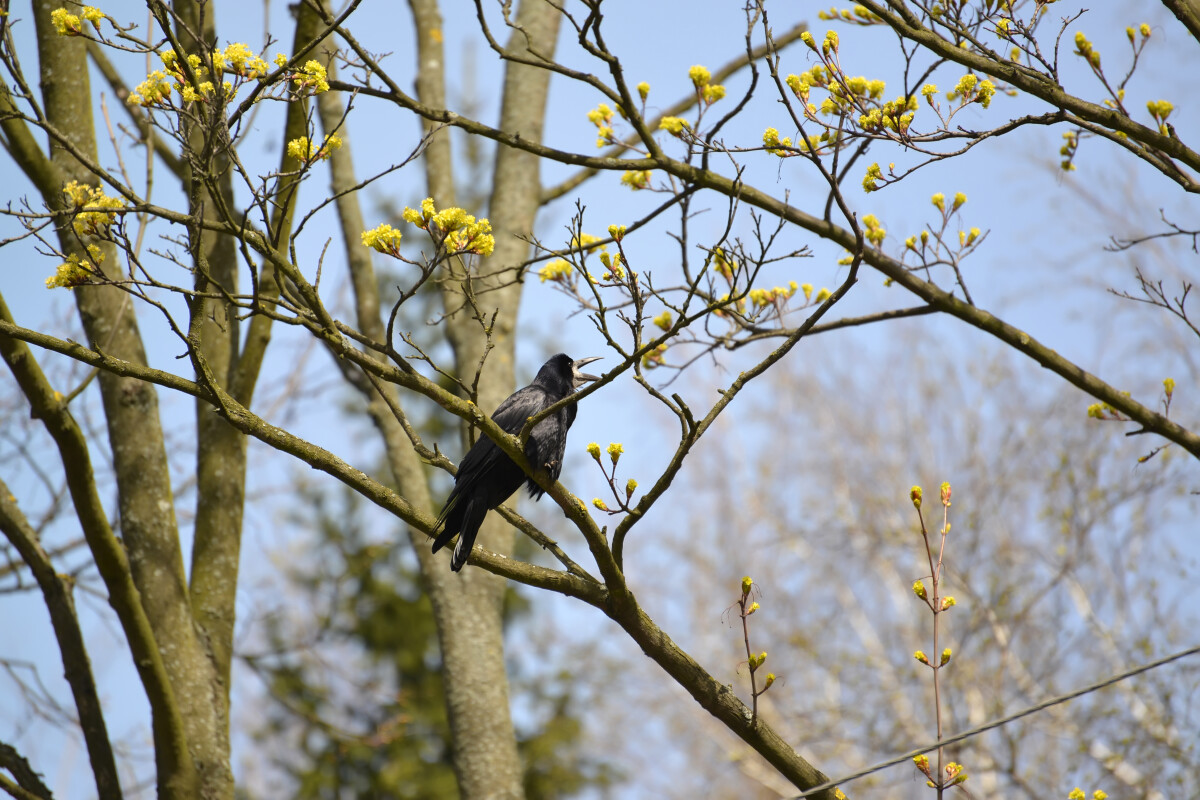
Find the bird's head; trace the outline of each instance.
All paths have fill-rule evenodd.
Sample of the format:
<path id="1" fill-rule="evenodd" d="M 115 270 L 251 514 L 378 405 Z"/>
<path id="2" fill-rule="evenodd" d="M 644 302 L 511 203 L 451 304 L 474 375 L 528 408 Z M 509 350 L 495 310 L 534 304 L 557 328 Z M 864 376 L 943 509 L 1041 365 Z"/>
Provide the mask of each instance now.
<path id="1" fill-rule="evenodd" d="M 586 383 L 599 380 L 598 376 L 585 373 L 580 371 L 580 368 L 590 363 L 600 360 L 601 357 L 590 357 L 571 361 L 572 384 L 574 389 L 579 389 Z"/>

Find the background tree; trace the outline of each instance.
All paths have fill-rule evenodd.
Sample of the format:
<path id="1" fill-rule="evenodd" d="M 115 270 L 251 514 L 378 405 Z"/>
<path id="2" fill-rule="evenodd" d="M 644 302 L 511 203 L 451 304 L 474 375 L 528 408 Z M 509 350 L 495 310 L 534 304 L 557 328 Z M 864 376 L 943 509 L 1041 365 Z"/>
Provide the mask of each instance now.
<path id="1" fill-rule="evenodd" d="M 416 573 L 436 623 L 448 735 L 425 738 L 433 764 L 448 741 L 458 789 L 466 797 L 561 792 L 577 788 L 592 767 L 576 760 L 550 789 L 532 789 L 515 733 L 503 650 L 504 579 L 567 599 L 566 609 L 591 606 L 705 711 L 704 728 L 764 791 L 839 794 L 827 778 L 921 746 L 937 753 L 897 780 L 930 779 L 938 795 L 976 774 L 986 790 L 1065 794 L 1071 773 L 996 733 L 947 750 L 930 744 L 1081 684 L 1124 673 L 1138 645 L 1145 659 L 1196 652 L 1154 597 L 1141 603 L 1135 551 L 1172 542 L 1159 510 L 1195 514 L 1184 492 L 1200 443 L 1168 371 L 1194 365 L 1169 353 L 1152 376 L 1082 349 L 1044 319 L 1070 311 L 1094 334 L 1110 329 L 1106 309 L 1073 307 L 1052 281 L 1014 268 L 1011 243 L 990 271 L 974 267 L 997 241 L 1020 241 L 992 157 L 1007 140 L 1044 148 L 1051 129 L 1060 169 L 1099 172 L 1091 156 L 1134 168 L 1155 196 L 1181 199 L 1160 216 L 1131 213 L 1129 229 L 1100 229 L 1128 254 L 1145 245 L 1194 247 L 1192 193 L 1200 157 L 1187 145 L 1190 112 L 1141 79 L 1160 38 L 1195 57 L 1196 16 L 1180 3 L 1126 29 L 1043 1 L 858 4 L 815 37 L 801 19 L 752 3 L 739 13 L 688 13 L 678 30 L 700 29 L 731 60 L 706 69 L 685 54 L 653 83 L 678 86 L 678 99 L 641 81 L 655 48 L 632 49 L 621 28 L 665 30 L 642 18 L 638 27 L 608 19 L 598 3 L 563 9 L 531 0 L 516 10 L 479 4 L 475 20 L 443 20 L 435 3 L 411 2 L 416 68 L 397 70 L 379 54 L 394 44 L 359 6 L 299 5 L 289 52 L 256 54 L 233 29 L 219 36 L 213 8 L 149 3 L 149 21 L 131 29 L 132 14 L 37 4 L 30 22 L 5 17 L 0 131 L 13 164 L 40 198 L 10 205 L 11 248 L 35 248 L 61 265 L 47 283 L 71 288 L 83 330 L 0 308 L 0 348 L 39 433 L 10 441 L 27 471 L 0 504 L 16 590 L 33 576 L 49 613 L 98 793 L 116 797 L 138 780 L 121 772 L 73 602 L 71 572 L 109 603 L 147 701 L 159 795 L 229 797 L 234 793 L 232 695 L 245 513 L 258 503 L 248 439 L 340 480 L 409 533 Z M 937 542 L 934 486 L 947 476 L 957 485 L 948 560 L 926 556 L 898 473 L 913 468 L 911 414 L 878 441 L 861 417 L 817 417 L 804 427 L 801 409 L 822 407 L 813 382 L 791 366 L 854 359 L 863 351 L 854 329 L 894 331 L 900 323 L 938 340 L 948 359 L 978 359 L 981 337 L 1038 365 L 1092 401 L 1089 444 L 1108 446 L 1074 464 L 1084 413 L 1043 424 L 990 429 L 977 442 L 1036 437 L 1036 497 L 1006 494 L 986 479 L 959 484 L 956 474 L 929 478 L 923 524 Z M 559 289 L 564 303 L 540 302 L 528 325 L 580 354 L 607 353 L 605 379 L 583 393 L 576 451 L 593 508 L 532 470 L 557 507 L 536 525 L 508 510 L 492 517 L 461 577 L 428 553 L 427 538 L 445 484 L 441 471 L 473 434 L 491 436 L 524 467 L 520 438 L 503 435 L 485 414 L 516 386 L 516 336 L 525 277 Z M 1186 677 L 1062 723 L 1096 765 L 1132 792 L 1188 791 L 1192 754 L 1172 731 L 1187 728 Z M 371 792 L 361 770 L 404 769 L 390 709 L 334 708 L 281 660 L 265 668 L 293 712 L 327 740 L 309 748 L 316 765 L 284 761 L 311 791 Z M 447 92 L 446 30 L 468 21 L 503 73 L 495 107 L 468 114 Z M 1193 335 L 1187 266 L 1139 262 L 1126 294 L 1142 302 L 1139 324 Z M 951 587 L 965 607 L 934 617 L 957 649 L 903 674 L 921 617 L 902 619 L 896 600 L 920 581 L 940 604 Z M 703 648 L 687 610 L 690 597 L 748 609 L 760 591 L 778 585 L 782 627 L 734 614 L 737 630 L 723 648 Z M 495 145 L 486 221 L 458 208 L 450 129 Z M 374 597 L 374 572 L 397 562 L 348 524 L 332 540 L 357 600 Z M 370 453 L 331 428 L 322 387 L 334 373 L 363 400 L 370 423 Z M 419 162 L 428 191 L 403 191 L 404 212 L 379 226 L 364 221 L 365 188 Z M 712 434 L 769 379 L 784 403 L 763 432 L 733 424 L 739 447 L 716 448 Z M 821 516 L 846 531 L 826 549 L 858 569 L 812 571 L 838 580 L 813 603 L 806 573 Z M 775 488 L 770 456 L 814 449 L 824 486 Z M 86 57 L 128 113 L 102 150 Z M 834 649 L 828 631 L 850 622 L 858 636 L 835 670 L 790 668 L 806 653 Z M 1059 538 L 986 536 L 999 515 L 1055 519 Z M 709 515 L 723 535 L 693 521 L 674 547 L 668 531 L 723 484 L 742 489 Z M 1139 434 L 1142 482 L 1105 479 L 1103 466 L 1135 461 L 1112 443 L 1117 427 Z M 1011 385 L 966 371 L 962 396 L 984 406 L 990 390 L 1001 403 L 988 424 L 1013 407 Z M 422 128 L 364 158 L 365 180 L 349 158 L 399 114 Z M 18 751 L 4 750 L 5 789 L 42 796 L 46 788 Z M 251 666 L 259 649 L 283 652 L 270 616 L 242 618 Z M 167 435 L 161 396 L 194 398 L 194 434 Z M 551 76 L 571 91 L 565 131 L 543 131 Z M 412 308 L 423 287 L 434 287 L 442 308 L 432 321 L 437 342 L 417 334 Z M 755 548 L 756 523 L 788 543 L 788 557 L 765 564 Z M 901 380 L 874 377 L 875 409 L 904 397 Z M 557 321 L 573 311 L 592 328 L 586 353 Z M 396 280 L 380 288 L 370 249 L 400 260 Z M 914 725 L 904 693 L 946 698 Z M 678 724 L 657 699 L 645 738 Z M 512 537 L 518 529 L 549 555 L 519 559 Z M 413 658 L 429 630 L 406 629 L 400 658 Z M 537 225 L 538 208 L 568 198 L 575 209 Z M 594 691 L 585 718 L 611 713 L 612 695 Z M 875 713 L 841 710 L 844 684 Z M 338 727 L 363 749 L 347 754 L 326 735 Z M 986 694 L 998 668 L 1019 694 Z M 147 158 L 135 167 L 124 159 L 122 142 L 136 141 Z M 878 494 L 839 477 L 879 474 Z M 1169 566 L 1194 572 L 1186 539 Z M 1116 748 L 1094 729 L 1138 732 Z M 478 427 L 447 446 L 450 421 Z M 327 625 L 345 626 L 349 608 L 333 603 Z M 729 552 L 730 575 L 714 574 L 716 552 Z M 1072 603 L 1070 625 L 1044 606 Z M 829 725 L 796 725 L 822 708 Z M 333 358 L 296 360 L 315 345 Z M 1070 648 L 1099 641 L 1102 658 Z M 429 686 L 420 668 L 398 681 Z M 918 375 L 911 351 L 893 358 Z M 386 480 L 362 467 L 387 463 Z"/>

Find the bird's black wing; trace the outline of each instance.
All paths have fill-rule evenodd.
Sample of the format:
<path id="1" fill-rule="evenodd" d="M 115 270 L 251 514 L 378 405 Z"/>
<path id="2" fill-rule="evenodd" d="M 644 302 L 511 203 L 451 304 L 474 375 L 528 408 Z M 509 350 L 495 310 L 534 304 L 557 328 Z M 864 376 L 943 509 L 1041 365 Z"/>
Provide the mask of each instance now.
<path id="1" fill-rule="evenodd" d="M 442 514 L 443 520 L 460 496 L 484 496 L 487 506 L 493 508 L 503 502 L 518 488 L 525 477 L 520 468 L 484 433 L 480 432 L 479 438 L 460 463 L 455 486 Z M 492 418 L 501 429 L 510 434 L 518 434 L 529 418 L 550 404 L 548 393 L 542 387 L 531 385 L 518 391 L 505 400 L 493 413 Z"/>

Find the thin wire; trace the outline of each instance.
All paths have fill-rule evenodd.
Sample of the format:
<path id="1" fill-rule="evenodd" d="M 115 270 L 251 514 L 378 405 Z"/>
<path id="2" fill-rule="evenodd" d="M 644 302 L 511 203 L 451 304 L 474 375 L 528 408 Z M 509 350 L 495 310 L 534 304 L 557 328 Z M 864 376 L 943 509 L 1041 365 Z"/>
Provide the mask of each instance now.
<path id="1" fill-rule="evenodd" d="M 960 742 L 1048 708 L 1074 699 L 1183 658 L 1200 653 L 1200 644 L 1174 654 L 1115 675 L 1071 692 L 1054 697 L 1008 716 L 994 720 L 938 742 L 876 764 L 865 769 L 811 788 L 798 795 L 793 796 L 792 800 L 799 800 L 911 760 L 916 756 Z"/>

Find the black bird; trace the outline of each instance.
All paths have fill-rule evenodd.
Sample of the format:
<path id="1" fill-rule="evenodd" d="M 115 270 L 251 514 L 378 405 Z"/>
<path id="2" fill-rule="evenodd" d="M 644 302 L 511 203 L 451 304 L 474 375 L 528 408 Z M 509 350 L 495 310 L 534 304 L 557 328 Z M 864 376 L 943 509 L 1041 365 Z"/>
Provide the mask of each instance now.
<path id="1" fill-rule="evenodd" d="M 442 529 L 435 539 L 432 549 L 435 553 L 459 533 L 460 538 L 453 552 L 451 569 L 458 572 L 467 561 L 481 525 L 487 513 L 505 501 L 526 481 L 531 498 L 539 499 L 544 492 L 531 478 L 484 433 L 460 462 L 454 487 L 437 519 L 434 530 Z M 599 359 L 594 357 L 574 361 L 564 353 L 553 356 L 542 366 L 531 384 L 508 397 L 493 413 L 492 418 L 501 429 L 512 435 L 519 433 L 530 417 L 572 394 L 583 385 L 599 378 L 579 371 L 580 367 Z M 525 455 L 534 468 L 545 468 L 552 480 L 557 480 L 562 468 L 567 432 L 577 416 L 577 405 L 573 401 L 538 423 L 531 432 L 525 446 Z"/>

